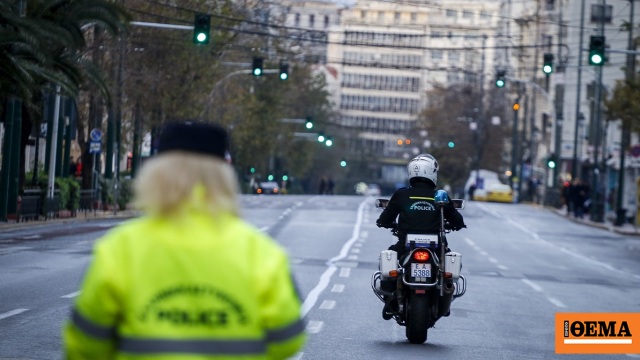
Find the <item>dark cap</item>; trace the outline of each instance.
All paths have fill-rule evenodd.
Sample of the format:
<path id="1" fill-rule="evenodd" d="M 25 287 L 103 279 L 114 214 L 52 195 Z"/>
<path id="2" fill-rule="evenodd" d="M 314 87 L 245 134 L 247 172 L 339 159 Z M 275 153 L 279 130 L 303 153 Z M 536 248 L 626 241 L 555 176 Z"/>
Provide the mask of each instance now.
<path id="1" fill-rule="evenodd" d="M 217 156 L 225 161 L 228 149 L 228 137 L 225 129 L 217 125 L 194 121 L 176 121 L 168 123 L 164 126 L 159 136 L 158 145 L 158 154 L 175 150 L 193 152 L 203 154 Z"/>

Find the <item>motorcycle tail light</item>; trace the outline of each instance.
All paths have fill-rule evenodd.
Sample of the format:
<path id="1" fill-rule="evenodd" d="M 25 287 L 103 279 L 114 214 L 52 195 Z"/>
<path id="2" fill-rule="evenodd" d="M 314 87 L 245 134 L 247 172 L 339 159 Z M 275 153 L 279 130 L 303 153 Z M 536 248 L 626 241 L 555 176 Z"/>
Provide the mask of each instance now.
<path id="1" fill-rule="evenodd" d="M 398 271 L 396 270 L 390 270 L 389 272 L 389 276 L 391 277 L 395 277 L 394 278 L 398 276 Z"/>
<path id="2" fill-rule="evenodd" d="M 413 259 L 419 262 L 426 262 L 430 260 L 430 255 L 429 251 L 425 250 L 415 250 L 412 256 L 414 258 Z"/>

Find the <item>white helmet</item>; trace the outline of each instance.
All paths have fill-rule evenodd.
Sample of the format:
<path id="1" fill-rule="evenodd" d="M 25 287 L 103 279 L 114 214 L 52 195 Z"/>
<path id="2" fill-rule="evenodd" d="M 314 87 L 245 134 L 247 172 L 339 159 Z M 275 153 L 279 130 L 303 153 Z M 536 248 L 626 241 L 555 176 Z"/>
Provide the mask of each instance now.
<path id="1" fill-rule="evenodd" d="M 408 176 L 410 180 L 414 178 L 423 178 L 431 180 L 434 184 L 437 184 L 437 178 L 439 166 L 437 161 L 432 155 L 428 154 L 420 154 L 410 161 L 407 167 Z"/>

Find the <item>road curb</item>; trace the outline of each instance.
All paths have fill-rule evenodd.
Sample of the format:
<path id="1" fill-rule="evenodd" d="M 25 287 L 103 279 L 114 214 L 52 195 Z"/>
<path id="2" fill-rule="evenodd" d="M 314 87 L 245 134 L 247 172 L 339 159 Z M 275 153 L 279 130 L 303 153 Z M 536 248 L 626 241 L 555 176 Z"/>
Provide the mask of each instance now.
<path id="1" fill-rule="evenodd" d="M 34 220 L 19 222 L 11 221 L 13 222 L 0 222 L 0 232 L 5 231 L 49 224 L 68 224 L 82 222 L 86 222 L 109 219 L 127 219 L 136 217 L 140 215 L 139 211 L 125 210 L 114 213 L 111 211 L 98 212 L 94 215 L 93 213 L 88 213 L 71 218 L 57 218 L 45 220 Z"/>
<path id="2" fill-rule="evenodd" d="M 550 211 L 557 215 L 575 223 L 589 226 L 598 228 L 623 235 L 633 236 L 640 237 L 640 229 L 635 227 L 626 229 L 614 225 L 609 223 L 600 223 L 594 222 L 590 220 L 578 219 L 567 215 L 564 210 L 559 209 L 550 207 L 545 207 Z"/>

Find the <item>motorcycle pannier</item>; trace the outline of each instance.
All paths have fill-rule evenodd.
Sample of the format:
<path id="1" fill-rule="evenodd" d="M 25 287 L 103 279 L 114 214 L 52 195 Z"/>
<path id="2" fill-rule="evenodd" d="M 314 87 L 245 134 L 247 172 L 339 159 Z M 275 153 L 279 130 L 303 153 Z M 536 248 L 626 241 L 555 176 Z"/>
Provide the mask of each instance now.
<path id="1" fill-rule="evenodd" d="M 461 254 L 456 252 L 450 252 L 445 254 L 445 258 L 444 269 L 445 272 L 450 272 L 454 281 L 460 277 L 461 267 Z"/>
<path id="2" fill-rule="evenodd" d="M 397 252 L 392 250 L 385 250 L 381 252 L 380 257 L 379 270 L 380 268 L 382 279 L 386 279 L 390 278 L 389 272 L 392 270 L 397 270 L 398 266 L 397 261 Z"/>

